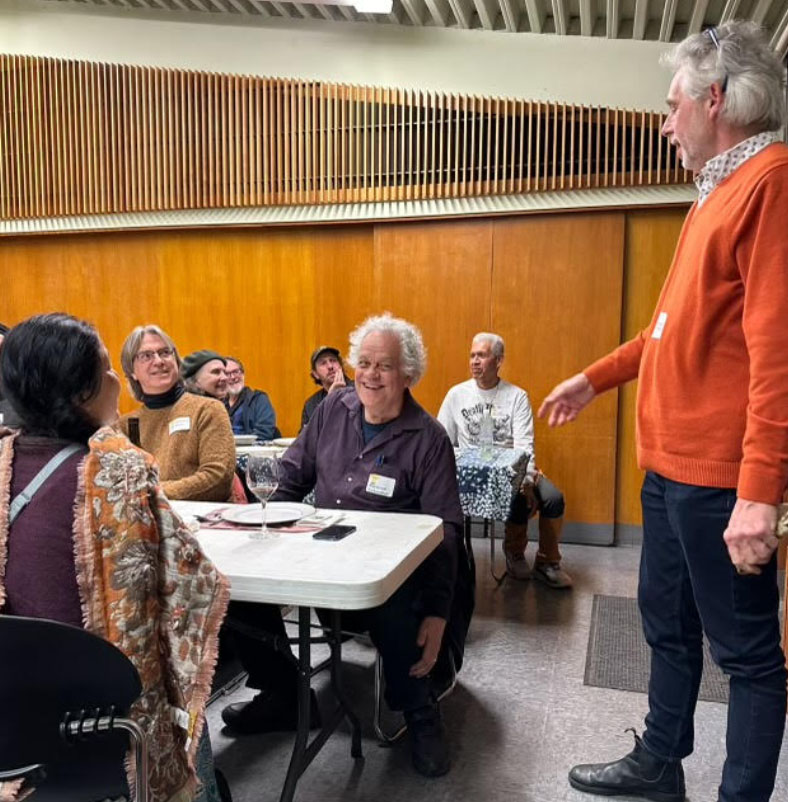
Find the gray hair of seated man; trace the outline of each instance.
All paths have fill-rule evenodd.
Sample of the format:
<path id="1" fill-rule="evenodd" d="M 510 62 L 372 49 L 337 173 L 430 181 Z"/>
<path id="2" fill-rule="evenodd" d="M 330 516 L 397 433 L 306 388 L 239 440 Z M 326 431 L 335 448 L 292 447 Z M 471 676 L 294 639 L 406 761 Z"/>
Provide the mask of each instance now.
<path id="1" fill-rule="evenodd" d="M 368 335 L 377 332 L 383 332 L 390 333 L 396 336 L 400 344 L 400 365 L 403 372 L 410 380 L 411 386 L 415 385 L 426 372 L 427 362 L 427 353 L 420 330 L 413 324 L 403 319 L 394 317 L 388 311 L 381 315 L 369 317 L 350 334 L 350 347 L 348 355 L 348 361 L 352 367 L 357 368 L 361 344 Z"/>
<path id="2" fill-rule="evenodd" d="M 500 359 L 504 357 L 504 351 L 505 349 L 503 337 L 494 333 L 486 332 L 480 332 L 473 337 L 472 341 L 481 340 L 488 342 L 490 345 L 493 356 Z"/>
<path id="3" fill-rule="evenodd" d="M 784 124 L 786 117 L 783 68 L 778 57 L 769 45 L 764 30 L 753 22 L 732 21 L 690 36 L 662 56 L 661 62 L 675 73 L 682 71 L 682 88 L 692 98 L 699 99 L 705 96 L 710 86 L 715 83 L 724 88 L 724 100 L 721 117 L 730 125 L 736 128 L 757 127 L 759 131 L 777 130 Z"/>
<path id="4" fill-rule="evenodd" d="M 121 354 L 121 366 L 131 393 L 136 400 L 142 401 L 144 395 L 141 385 L 132 375 L 134 371 L 134 359 L 140 347 L 141 342 L 145 335 L 150 334 L 160 337 L 174 353 L 179 373 L 181 364 L 181 360 L 174 342 L 171 337 L 158 326 L 154 324 L 146 324 L 137 327 L 128 335 L 122 347 Z"/>

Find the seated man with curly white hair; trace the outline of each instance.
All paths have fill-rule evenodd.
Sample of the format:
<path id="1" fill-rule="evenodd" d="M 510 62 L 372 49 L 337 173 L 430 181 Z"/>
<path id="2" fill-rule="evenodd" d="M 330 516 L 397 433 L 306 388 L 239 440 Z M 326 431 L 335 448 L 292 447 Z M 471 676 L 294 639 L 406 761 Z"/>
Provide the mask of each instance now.
<path id="1" fill-rule="evenodd" d="M 391 708 L 405 712 L 415 769 L 428 777 L 447 773 L 450 763 L 434 692 L 435 682 L 448 666 L 458 670 L 473 605 L 471 568 L 461 535 L 463 518 L 459 500 L 453 449 L 444 429 L 413 399 L 410 390 L 425 372 L 426 354 L 419 330 L 411 324 L 388 314 L 369 318 L 351 334 L 349 361 L 356 371 L 355 386 L 328 395 L 282 461 L 282 477 L 275 499 L 300 500 L 314 488 L 317 506 L 341 509 L 426 512 L 444 519 L 444 541 L 386 603 L 373 609 L 342 614 L 342 628 L 351 631 L 368 631 L 383 659 L 387 702 Z M 239 654 L 249 676 L 248 685 L 261 691 L 249 702 L 230 706 L 222 712 L 226 725 L 239 734 L 296 727 L 296 672 L 293 662 L 257 640 L 238 638 Z M 276 607 L 241 603 L 232 605 L 231 617 L 274 634 L 285 635 L 281 617 Z M 317 726 L 317 708 L 313 698 L 312 723 Z"/>

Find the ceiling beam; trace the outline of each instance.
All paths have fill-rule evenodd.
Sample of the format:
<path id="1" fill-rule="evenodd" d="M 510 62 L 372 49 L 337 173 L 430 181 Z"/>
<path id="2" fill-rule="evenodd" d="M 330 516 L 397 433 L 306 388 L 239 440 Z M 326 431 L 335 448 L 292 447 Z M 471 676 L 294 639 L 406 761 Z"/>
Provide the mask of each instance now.
<path id="1" fill-rule="evenodd" d="M 195 10 L 193 6 L 186 5 L 185 0 L 173 0 L 174 3 L 180 8 L 185 11 L 192 12 Z"/>
<path id="2" fill-rule="evenodd" d="M 448 20 L 450 12 L 448 0 L 425 0 L 428 9 L 433 21 L 437 27 L 448 27 Z"/>
<path id="3" fill-rule="evenodd" d="M 592 11 L 592 0 L 580 0 L 580 13 L 581 35 L 586 36 L 592 36 L 595 22 L 595 15 Z"/>
<path id="4" fill-rule="evenodd" d="M 317 11 L 325 20 L 330 21 L 336 21 L 331 11 L 332 6 L 324 3 L 317 3 L 313 5 Z"/>
<path id="5" fill-rule="evenodd" d="M 483 28 L 486 30 L 493 30 L 498 16 L 500 12 L 500 8 L 496 0 L 473 0 L 476 10 Z"/>
<path id="6" fill-rule="evenodd" d="M 271 15 L 269 11 L 263 4 L 262 0 L 248 0 L 258 13 L 263 17 L 270 18 Z"/>
<path id="7" fill-rule="evenodd" d="M 291 18 L 291 15 L 285 4 L 276 0 L 269 0 L 270 3 L 282 18 Z"/>
<path id="8" fill-rule="evenodd" d="M 204 12 L 208 11 L 207 7 L 203 4 L 202 0 L 188 0 L 194 8 L 195 7 L 199 10 Z M 188 10 L 194 10 L 193 9 Z"/>
<path id="9" fill-rule="evenodd" d="M 336 7 L 347 21 L 354 22 L 358 19 L 355 13 L 354 9 L 347 6 L 341 5 L 337 5 Z"/>
<path id="10" fill-rule="evenodd" d="M 401 0 L 402 6 L 405 12 L 413 25 L 418 26 L 422 26 L 424 23 L 424 7 L 421 0 Z"/>
<path id="11" fill-rule="evenodd" d="M 542 5 L 535 0 L 525 0 L 525 4 L 531 32 L 536 33 L 542 33 L 543 29 L 546 12 L 544 10 Z M 504 4 L 505 0 L 500 0 L 502 13 L 504 13 Z M 516 28 L 510 29 L 507 24 L 507 30 L 516 30 Z M 505 15 L 503 20 L 506 20 Z"/>
<path id="12" fill-rule="evenodd" d="M 676 8 L 677 4 L 677 0 L 666 0 L 664 5 L 660 28 L 659 40 L 665 42 L 670 42 L 672 37 L 675 21 Z"/>
<path id="13" fill-rule="evenodd" d="M 238 12 L 245 15 L 249 14 L 248 8 L 241 3 L 240 0 L 226 0 L 226 2 L 230 3 Z"/>
<path id="14" fill-rule="evenodd" d="M 402 25 L 404 21 L 404 14 L 401 6 L 395 4 L 392 5 L 392 11 L 388 14 L 383 15 L 383 18 L 392 24 Z"/>
<path id="15" fill-rule="evenodd" d="M 312 6 L 310 3 L 308 6 L 298 2 L 291 2 L 291 4 L 303 19 L 312 19 L 313 17 L 310 10 Z"/>
<path id="16" fill-rule="evenodd" d="M 564 4 L 564 0 L 552 0 L 552 9 L 555 28 L 556 33 L 560 35 L 567 35 L 567 17 Z"/>
<path id="17" fill-rule="evenodd" d="M 465 29 L 469 29 L 472 15 L 472 7 L 471 0 L 449 0 L 449 5 L 459 27 Z"/>
<path id="18" fill-rule="evenodd" d="M 505 26 L 507 31 L 514 32 L 518 31 L 519 21 L 519 12 L 516 7 L 514 0 L 499 0 L 499 2 Z"/>
<path id="19" fill-rule="evenodd" d="M 736 18 L 736 14 L 740 4 L 740 0 L 726 0 L 726 1 L 720 20 L 721 24 Z"/>
<path id="20" fill-rule="evenodd" d="M 695 0 L 693 9 L 688 28 L 688 34 L 694 34 L 698 33 L 702 30 L 704 23 L 709 0 Z"/>
<path id="21" fill-rule="evenodd" d="M 781 60 L 785 58 L 788 51 L 788 10 L 786 10 L 777 26 L 775 27 L 775 31 L 771 41 L 771 45 Z"/>
<path id="22" fill-rule="evenodd" d="M 751 19 L 761 26 L 772 4 L 772 0 L 758 0 L 757 6 L 751 16 Z"/>
<path id="23" fill-rule="evenodd" d="M 648 0 L 636 0 L 634 14 L 632 39 L 644 40 L 648 19 Z"/>
<path id="24" fill-rule="evenodd" d="M 612 39 L 617 39 L 620 21 L 620 11 L 619 0 L 606 0 L 606 37 Z"/>

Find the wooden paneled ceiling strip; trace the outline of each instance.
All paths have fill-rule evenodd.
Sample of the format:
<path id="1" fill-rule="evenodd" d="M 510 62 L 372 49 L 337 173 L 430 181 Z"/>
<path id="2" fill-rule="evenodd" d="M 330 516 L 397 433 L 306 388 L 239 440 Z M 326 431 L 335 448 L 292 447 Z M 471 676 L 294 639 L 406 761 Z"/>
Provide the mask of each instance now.
<path id="1" fill-rule="evenodd" d="M 388 202 L 688 182 L 688 175 L 678 165 L 674 151 L 660 135 L 662 114 L 520 100 L 149 68 L 0 55 L 0 171 L 0 218 L 15 219 L 187 209 Z"/>

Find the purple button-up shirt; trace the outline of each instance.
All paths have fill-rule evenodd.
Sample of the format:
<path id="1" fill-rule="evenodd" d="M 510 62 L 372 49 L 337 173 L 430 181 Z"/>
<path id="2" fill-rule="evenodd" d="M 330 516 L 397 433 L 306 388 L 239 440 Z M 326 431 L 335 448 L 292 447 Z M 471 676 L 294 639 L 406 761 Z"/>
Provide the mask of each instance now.
<path id="1" fill-rule="evenodd" d="M 328 508 L 397 512 L 413 511 L 438 516 L 444 521 L 444 542 L 431 554 L 418 570 L 424 589 L 425 614 L 448 618 L 455 586 L 459 554 L 465 558 L 462 530 L 463 517 L 459 497 L 453 448 L 445 431 L 406 391 L 402 412 L 381 432 L 365 445 L 362 430 L 363 408 L 354 389 L 349 388 L 328 395 L 282 459 L 282 476 L 275 500 L 301 500 L 314 487 L 317 506 Z M 391 497 L 370 493 L 367 489 L 371 473 L 395 480 Z"/>

